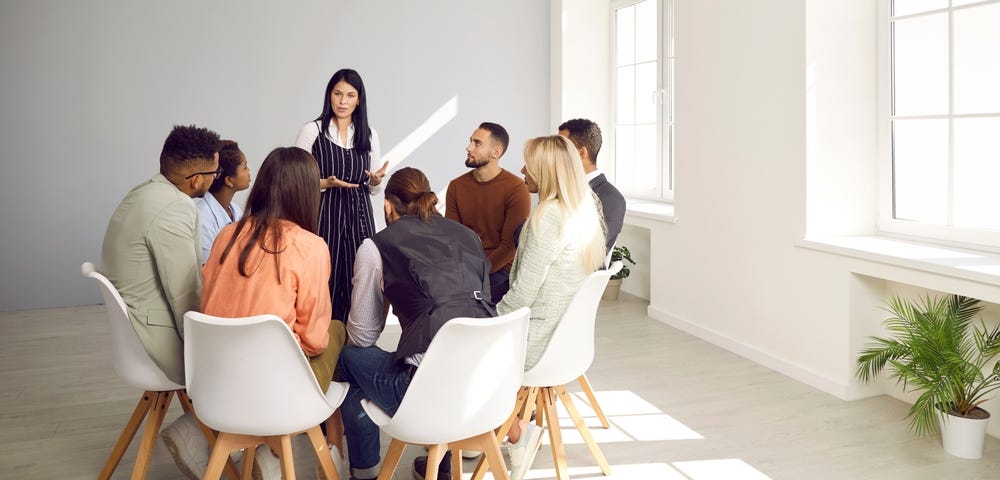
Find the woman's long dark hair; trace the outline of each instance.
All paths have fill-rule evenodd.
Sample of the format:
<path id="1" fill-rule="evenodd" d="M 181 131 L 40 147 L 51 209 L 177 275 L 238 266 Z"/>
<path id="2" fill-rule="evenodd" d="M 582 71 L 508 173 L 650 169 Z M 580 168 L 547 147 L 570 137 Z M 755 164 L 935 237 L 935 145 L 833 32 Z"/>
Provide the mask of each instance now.
<path id="1" fill-rule="evenodd" d="M 235 231 L 220 258 L 220 264 L 226 259 L 241 232 L 250 225 L 249 239 L 240 253 L 238 268 L 241 275 L 250 276 L 248 262 L 255 250 L 259 248 L 268 254 L 276 254 L 283 250 L 281 220 L 287 220 L 312 233 L 316 233 L 318 226 L 319 196 L 316 180 L 319 176 L 317 162 L 310 153 L 296 147 L 282 147 L 274 149 L 264 160 L 247 200 L 246 213 L 236 226 Z M 275 256 L 276 265 L 279 259 Z"/>
<path id="2" fill-rule="evenodd" d="M 329 126 L 334 116 L 334 112 L 331 103 L 331 94 L 334 87 L 338 82 L 345 81 L 358 91 L 358 104 L 352 114 L 352 122 L 354 127 L 353 146 L 358 152 L 365 153 L 371 151 L 371 133 L 367 116 L 367 99 L 364 84 L 360 75 L 354 69 L 340 69 L 330 79 L 326 88 L 324 96 L 322 114 L 314 120 L 320 122 L 320 134 L 328 134 Z"/>

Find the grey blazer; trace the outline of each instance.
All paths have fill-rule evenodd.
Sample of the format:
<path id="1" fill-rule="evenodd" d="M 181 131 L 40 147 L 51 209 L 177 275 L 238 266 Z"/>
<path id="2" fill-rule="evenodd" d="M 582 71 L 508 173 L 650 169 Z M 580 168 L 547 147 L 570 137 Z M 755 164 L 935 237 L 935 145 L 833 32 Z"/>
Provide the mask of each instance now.
<path id="1" fill-rule="evenodd" d="M 127 306 L 134 328 L 151 358 L 172 382 L 184 385 L 183 350 L 183 316 L 186 311 L 200 309 L 201 282 L 199 253 L 200 245 L 197 209 L 192 199 L 158 173 L 151 179 L 133 188 L 124 198 L 111 217 L 102 246 L 101 272 L 115 285 Z"/>

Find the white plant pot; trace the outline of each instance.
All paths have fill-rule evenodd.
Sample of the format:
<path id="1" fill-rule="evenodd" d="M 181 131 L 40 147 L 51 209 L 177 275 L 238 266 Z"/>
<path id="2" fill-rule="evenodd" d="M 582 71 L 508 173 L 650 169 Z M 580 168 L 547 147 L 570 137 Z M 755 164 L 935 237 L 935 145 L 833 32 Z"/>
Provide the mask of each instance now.
<path id="1" fill-rule="evenodd" d="M 980 459 L 983 454 L 984 443 L 989 417 L 981 419 L 971 419 L 942 413 L 939 417 L 939 424 L 941 429 L 943 446 L 946 452 L 956 457 L 968 459 Z"/>

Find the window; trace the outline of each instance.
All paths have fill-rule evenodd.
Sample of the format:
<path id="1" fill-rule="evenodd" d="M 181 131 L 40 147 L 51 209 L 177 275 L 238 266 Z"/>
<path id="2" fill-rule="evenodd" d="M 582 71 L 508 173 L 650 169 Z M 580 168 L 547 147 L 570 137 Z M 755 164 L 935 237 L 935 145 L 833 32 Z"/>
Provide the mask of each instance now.
<path id="1" fill-rule="evenodd" d="M 1000 28 L 1000 0 L 882 0 L 880 28 L 880 131 L 883 191 L 879 230 L 1000 250 Z"/>
<path id="2" fill-rule="evenodd" d="M 674 132 L 672 78 L 673 71 L 672 0 L 615 1 L 612 5 L 613 57 L 614 164 L 616 186 L 628 196 L 663 201 L 673 201 L 673 138 Z"/>

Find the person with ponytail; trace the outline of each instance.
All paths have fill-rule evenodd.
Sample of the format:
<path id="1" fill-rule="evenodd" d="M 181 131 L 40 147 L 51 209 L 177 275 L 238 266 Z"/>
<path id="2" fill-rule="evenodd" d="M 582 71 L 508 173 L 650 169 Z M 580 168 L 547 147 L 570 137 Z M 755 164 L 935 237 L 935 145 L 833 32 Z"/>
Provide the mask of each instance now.
<path id="1" fill-rule="evenodd" d="M 265 159 L 248 197 L 245 215 L 237 222 L 224 227 L 217 237 L 202 271 L 204 281 L 200 311 L 213 316 L 233 318 L 265 314 L 276 314 L 287 323 L 308 360 L 322 391 L 329 387 L 346 335 L 343 322 L 331 321 L 331 301 L 329 292 L 330 258 L 326 242 L 316 234 L 319 208 L 319 191 L 314 186 L 319 174 L 316 162 L 309 153 L 294 147 L 274 149 Z M 271 477 L 279 462 L 269 448 L 260 446 L 255 455 L 265 478 Z M 336 436 L 330 441 L 340 443 Z"/>
<path id="2" fill-rule="evenodd" d="M 352 477 L 360 480 L 378 477 L 380 460 L 379 429 L 361 408 L 361 399 L 373 401 L 391 416 L 395 413 L 427 348 L 437 331 L 450 319 L 458 317 L 482 318 L 495 316 L 496 312 L 489 300 L 491 266 L 477 234 L 459 223 L 442 217 L 436 208 L 439 199 L 431 190 L 426 176 L 418 169 L 407 167 L 394 172 L 387 182 L 384 194 L 384 212 L 387 227 L 362 243 L 355 259 L 353 282 L 353 301 L 347 324 L 347 332 L 350 342 L 341 353 L 339 367 L 341 379 L 351 385 L 342 407 Z M 385 352 L 375 344 L 384 329 L 389 304 L 399 320 L 402 331 L 396 352 Z"/>
<path id="3" fill-rule="evenodd" d="M 333 307 L 333 318 L 342 322 L 346 320 L 351 304 L 351 282 L 355 253 L 363 240 L 375 234 L 375 227 L 372 205 L 369 196 L 377 194 L 388 164 L 381 161 L 380 143 L 377 133 L 369 126 L 367 111 L 367 95 L 361 76 L 353 69 L 340 69 L 328 81 L 323 98 L 323 107 L 319 116 L 302 127 L 295 141 L 296 146 L 312 154 L 319 168 L 317 177 L 312 182 L 321 190 L 318 233 L 327 243 L 332 263 L 329 284 Z"/>
<path id="4" fill-rule="evenodd" d="M 529 192 L 538 194 L 538 204 L 528 218 L 521 234 L 510 277 L 510 289 L 497 306 L 498 313 L 505 314 L 526 306 L 531 308 L 525 369 L 535 366 L 547 346 L 554 330 L 583 281 L 589 274 L 602 267 L 605 256 L 605 229 L 599 201 L 590 188 L 576 147 L 565 137 L 556 135 L 531 139 L 526 144 L 524 152 L 525 165 L 521 170 Z M 521 480 L 532 463 L 540 445 L 541 429 L 523 420 L 514 424 L 508 434 L 512 480 Z"/>

